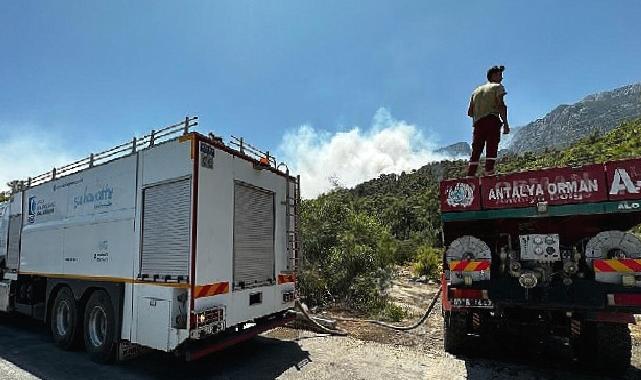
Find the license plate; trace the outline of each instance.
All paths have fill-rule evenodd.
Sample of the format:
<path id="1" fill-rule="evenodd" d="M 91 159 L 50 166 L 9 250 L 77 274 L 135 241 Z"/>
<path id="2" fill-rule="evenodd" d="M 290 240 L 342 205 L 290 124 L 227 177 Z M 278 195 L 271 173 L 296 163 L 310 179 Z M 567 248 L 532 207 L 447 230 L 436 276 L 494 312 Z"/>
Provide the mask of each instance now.
<path id="1" fill-rule="evenodd" d="M 492 301 L 488 299 L 480 299 L 460 298 L 453 298 L 451 302 L 453 306 L 462 307 L 493 307 Z"/>

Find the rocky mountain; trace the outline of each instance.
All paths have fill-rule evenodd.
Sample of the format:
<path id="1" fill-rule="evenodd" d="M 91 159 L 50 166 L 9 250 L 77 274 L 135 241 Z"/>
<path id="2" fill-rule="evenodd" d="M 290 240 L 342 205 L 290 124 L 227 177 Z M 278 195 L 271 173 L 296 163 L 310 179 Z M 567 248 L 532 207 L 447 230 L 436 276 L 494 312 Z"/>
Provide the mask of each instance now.
<path id="1" fill-rule="evenodd" d="M 471 152 L 471 147 L 469 143 L 465 142 L 459 142 L 444 147 L 437 150 L 434 152 L 442 155 L 455 158 L 458 157 L 466 157 L 470 156 Z"/>
<path id="2" fill-rule="evenodd" d="M 569 105 L 560 105 L 542 118 L 534 121 L 517 130 L 508 145 L 508 149 L 513 152 L 523 152 L 527 151 L 540 152 L 546 149 L 560 149 L 568 146 L 584 137 L 594 134 L 601 135 L 615 128 L 625 121 L 641 116 L 641 82 L 609 91 L 591 95 L 576 103 Z"/>

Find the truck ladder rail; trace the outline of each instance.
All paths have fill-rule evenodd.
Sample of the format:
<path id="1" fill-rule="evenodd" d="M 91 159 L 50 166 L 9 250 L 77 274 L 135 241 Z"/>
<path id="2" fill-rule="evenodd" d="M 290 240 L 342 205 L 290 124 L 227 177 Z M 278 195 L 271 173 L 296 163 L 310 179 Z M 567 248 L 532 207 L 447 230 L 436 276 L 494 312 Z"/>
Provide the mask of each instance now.
<path id="1" fill-rule="evenodd" d="M 109 162 L 136 152 L 140 150 L 150 148 L 157 144 L 188 133 L 190 129 L 198 125 L 198 116 L 187 116 L 183 121 L 157 130 L 151 130 L 151 132 L 141 137 L 134 137 L 129 142 L 123 143 L 104 151 L 96 153 L 91 153 L 88 157 L 81 159 L 60 167 L 55 167 L 50 171 L 22 180 L 13 181 L 8 184 L 11 188 L 11 192 L 14 193 L 36 185 L 42 184 L 61 177 L 79 172 L 79 171 Z"/>
<path id="2" fill-rule="evenodd" d="M 287 184 L 285 206 L 286 204 L 286 217 L 287 255 L 288 259 L 287 268 L 289 272 L 297 272 L 299 269 L 302 249 L 299 232 L 300 228 L 299 208 L 300 204 L 300 176 L 298 176 L 293 180 L 289 173 L 288 168 L 286 172 L 287 178 Z M 290 190 L 293 184 L 293 192 Z"/>

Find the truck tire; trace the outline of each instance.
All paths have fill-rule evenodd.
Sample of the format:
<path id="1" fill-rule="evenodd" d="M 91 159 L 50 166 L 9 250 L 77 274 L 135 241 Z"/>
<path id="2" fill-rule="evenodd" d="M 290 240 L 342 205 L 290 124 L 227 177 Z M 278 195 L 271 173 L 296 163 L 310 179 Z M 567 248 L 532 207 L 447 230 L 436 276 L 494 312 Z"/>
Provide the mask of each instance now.
<path id="1" fill-rule="evenodd" d="M 116 333 L 116 321 L 114 309 L 112 302 L 108 293 L 103 290 L 96 290 L 91 295 L 85 307 L 84 320 L 84 338 L 86 350 L 93 361 L 103 364 L 109 364 L 114 362 L 116 355 L 117 344 Z"/>
<path id="2" fill-rule="evenodd" d="M 458 354 L 462 352 L 465 346 L 467 339 L 467 319 L 465 314 L 458 312 L 454 312 L 450 311 L 445 313 L 444 322 L 444 347 L 446 352 L 453 354 Z"/>
<path id="3" fill-rule="evenodd" d="M 57 293 L 53 305 L 50 318 L 50 329 L 52 333 L 55 344 L 64 350 L 71 350 L 78 347 L 81 343 L 82 331 L 82 327 L 81 314 L 72 292 L 69 288 L 63 287 Z"/>
<path id="4" fill-rule="evenodd" d="M 595 322 L 583 322 L 581 325 L 581 333 L 579 337 L 573 338 L 571 342 L 575 353 L 578 359 L 582 364 L 600 372 L 610 375 L 619 376 L 625 373 L 630 366 L 631 362 L 632 346 L 630 331 L 627 324 L 623 323 Z"/>

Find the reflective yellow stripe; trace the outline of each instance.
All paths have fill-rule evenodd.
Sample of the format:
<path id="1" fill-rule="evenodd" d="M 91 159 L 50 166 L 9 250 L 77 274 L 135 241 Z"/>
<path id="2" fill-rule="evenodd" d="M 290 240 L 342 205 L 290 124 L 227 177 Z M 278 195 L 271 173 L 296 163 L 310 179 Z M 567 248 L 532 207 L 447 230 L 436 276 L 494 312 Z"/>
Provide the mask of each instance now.
<path id="1" fill-rule="evenodd" d="M 60 279 L 70 279 L 101 282 L 115 282 L 122 283 L 141 284 L 153 286 L 157 286 L 179 288 L 190 288 L 190 284 L 184 283 L 159 282 L 136 280 L 129 278 L 111 277 L 107 276 L 89 275 L 64 274 L 54 273 L 24 272 L 19 272 L 20 275 L 28 275 Z"/>
<path id="2" fill-rule="evenodd" d="M 607 264 L 613 268 L 616 272 L 633 272 L 633 270 L 617 260 L 612 260 L 607 262 Z"/>
<path id="3" fill-rule="evenodd" d="M 449 268 L 451 271 L 462 272 L 476 272 L 481 271 L 480 267 L 488 265 L 488 261 L 451 261 L 449 264 Z M 461 263 L 465 263 L 465 268 L 457 268 Z M 489 270 L 489 267 L 486 269 Z"/>

